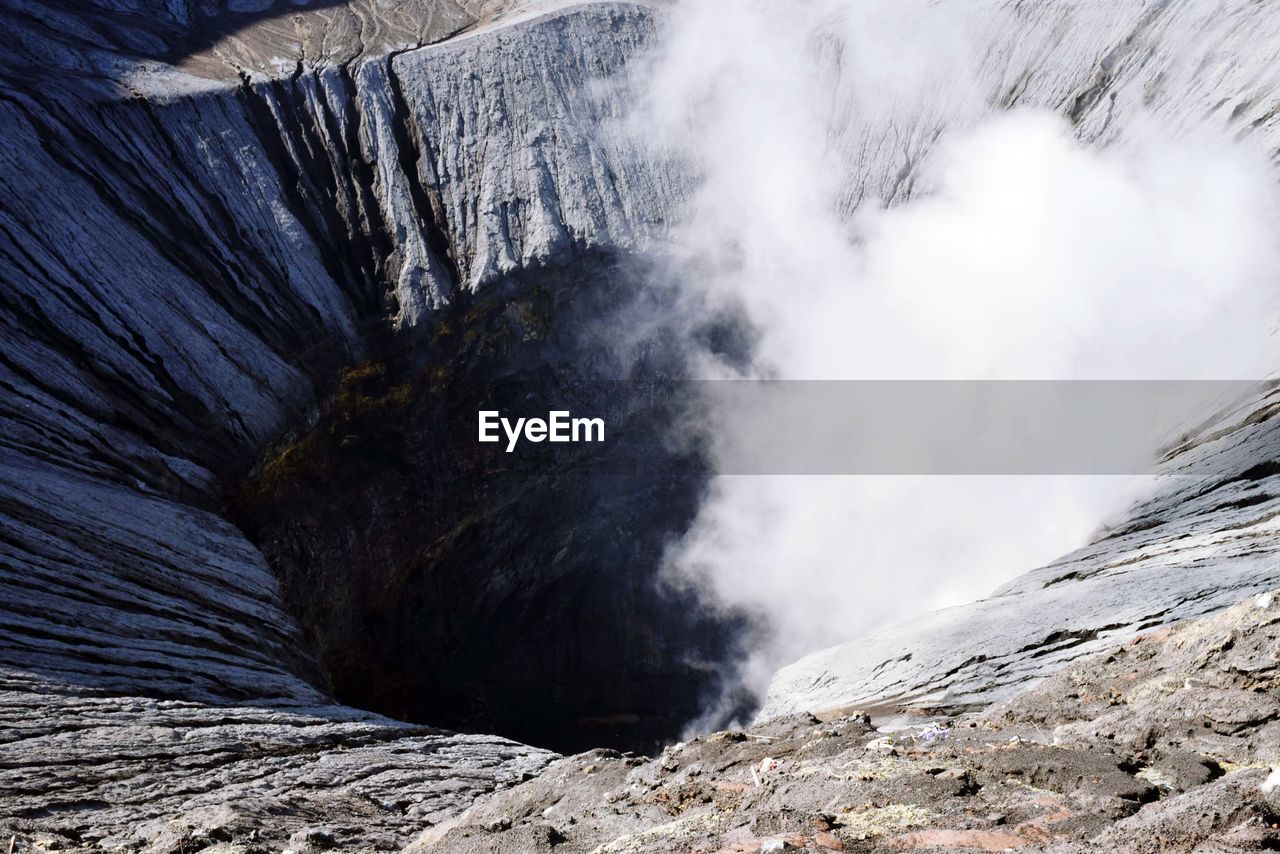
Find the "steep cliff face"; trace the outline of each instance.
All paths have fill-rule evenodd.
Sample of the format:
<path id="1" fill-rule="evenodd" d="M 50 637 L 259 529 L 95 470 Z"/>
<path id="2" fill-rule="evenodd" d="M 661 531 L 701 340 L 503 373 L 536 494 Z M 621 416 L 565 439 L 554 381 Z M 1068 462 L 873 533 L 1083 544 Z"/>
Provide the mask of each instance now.
<path id="1" fill-rule="evenodd" d="M 471 114 L 513 115 L 512 147 L 543 137 L 542 172 L 518 151 L 480 150 L 442 181 L 444 140 L 471 135 L 414 116 L 431 94 L 410 88 L 471 70 L 415 55 L 402 84 L 396 70 L 408 53 L 312 67 L 280 80 L 223 83 L 189 76 L 137 59 L 173 54 L 145 37 L 156 21 L 142 8 L 103 45 L 89 34 L 98 12 L 5 9 L 20 20 L 17 47 L 6 55 L 0 141 L 0 279 L 4 284 L 0 406 L 4 613 L 0 655 L 10 719 L 38 718 L 38 724 L 5 728 L 4 818 L 16 831 L 54 833 L 83 846 L 117 838 L 177 847 L 190 840 L 147 817 L 168 818 L 209 781 L 183 757 L 206 754 L 221 771 L 211 803 L 231 811 L 192 835 L 245 832 L 261 790 L 248 784 L 272 765 L 282 797 L 309 773 L 325 776 L 314 807 L 265 831 L 264 845 L 366 796 L 367 764 L 387 762 L 388 794 L 348 827 L 355 848 L 394 847 L 404 833 L 478 793 L 536 770 L 549 754 L 494 739 L 470 741 L 353 712 L 327 700 L 328 673 L 315 661 L 262 553 L 222 515 L 224 490 L 257 463 L 268 445 L 313 418 L 338 381 L 341 369 L 420 342 L 423 319 L 459 288 L 474 288 L 529 260 L 562 262 L 581 248 L 591 224 L 557 209 L 562 238 L 539 249 L 525 213 L 490 187 L 494 180 L 550 186 L 552 164 L 597 151 L 586 131 L 548 133 L 550 123 L 589 127 L 593 115 L 576 113 L 590 76 L 618 68 L 652 30 L 643 11 L 606 5 L 527 25 L 516 39 L 500 33 L 483 36 L 494 55 L 509 59 L 484 88 L 464 89 L 453 107 Z M 74 758 L 80 772 L 33 789 L 28 774 Z M 472 264 L 473 257 L 498 253 L 496 234 L 522 248 L 511 263 Z M 140 75 L 146 76 L 147 97 L 106 97 Z M 129 796 L 112 781 L 137 771 L 151 782 Z M 370 745 L 363 761 L 333 764 L 330 754 Z M 483 205 L 465 193 L 490 186 Z M 152 749 L 172 735 L 181 747 Z"/>
<path id="2" fill-rule="evenodd" d="M 49 580 L 18 599 L 39 595 L 23 632 L 15 624 L 6 641 L 12 666 L 30 668 L 32 644 L 75 659 L 79 627 L 52 619 L 59 594 L 80 602 L 82 623 L 126 623 L 125 631 L 169 633 L 175 645 L 140 668 L 120 645 L 84 657 L 81 679 L 162 691 L 166 679 L 193 680 L 213 697 L 225 691 L 181 657 L 188 630 L 222 612 L 254 615 L 243 631 L 280 636 L 241 645 L 248 651 L 276 647 L 294 633 L 275 600 L 275 585 L 256 551 L 216 516 L 221 478 L 248 469 L 268 443 L 307 418 L 340 369 L 388 347 L 461 284 L 473 288 L 498 273 L 489 259 L 483 272 L 470 259 L 490 251 L 499 232 L 529 245 L 521 264 L 570 254 L 587 241 L 590 225 L 557 210 L 561 238 L 530 232 L 523 216 L 490 188 L 484 206 L 467 196 L 498 179 L 554 183 L 548 164 L 569 155 L 549 140 L 541 174 L 497 149 L 446 183 L 423 178 L 436 165 L 423 140 L 457 137 L 456 129 L 414 120 L 391 66 L 402 59 L 370 61 L 353 73 L 331 66 L 288 80 L 154 100 L 108 101 L 12 88 L 3 103 L 5 380 L 6 468 L 14 495 L 9 544 L 17 553 L 7 579 L 27 586 L 39 552 Z M 518 113 L 521 123 L 547 124 L 561 104 L 580 98 L 589 75 L 617 68 L 648 30 L 641 12 L 605 7 L 528 26 L 524 39 L 510 46 L 509 93 L 491 102 L 460 101 L 471 113 Z M 137 580 L 172 576 L 186 604 L 121 618 L 118 601 L 86 601 L 72 586 L 122 576 Z M 559 34 L 561 54 L 590 53 L 568 80 L 533 76 L 551 37 Z M 146 532 L 157 545 L 133 550 L 125 561 L 103 544 L 117 533 L 124 544 Z M 174 568 L 186 566 L 237 582 L 207 586 Z M 223 588 L 258 603 L 214 608 Z M 584 37 L 583 29 L 621 33 L 620 41 Z M 81 567 L 80 582 L 48 565 Z M 254 681 L 228 679 L 238 697 Z M 491 179 L 466 185 L 473 168 Z M 455 63 L 437 74 L 467 74 Z M 38 504 L 43 482 L 52 503 Z M 308 692 L 299 685 L 270 695 Z M 484 225 L 465 224 L 467 210 Z"/>

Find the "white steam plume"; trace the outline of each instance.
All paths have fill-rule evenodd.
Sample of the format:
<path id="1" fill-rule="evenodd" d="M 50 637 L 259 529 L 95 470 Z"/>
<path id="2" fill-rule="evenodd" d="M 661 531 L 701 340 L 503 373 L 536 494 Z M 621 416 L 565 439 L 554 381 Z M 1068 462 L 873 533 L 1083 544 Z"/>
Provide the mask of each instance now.
<path id="1" fill-rule="evenodd" d="M 633 125 L 655 147 L 689 162 L 700 181 L 674 231 L 668 264 L 695 304 L 741 311 L 760 332 L 754 362 L 746 373 L 703 353 L 695 361 L 700 375 L 816 379 L 1259 379 L 1276 364 L 1269 343 L 1280 271 L 1274 174 L 1266 160 L 1204 128 L 1170 130 L 1153 117 L 1131 116 L 1110 146 L 1085 148 L 1064 118 L 1039 109 L 996 110 L 982 82 L 994 64 L 991 34 L 1017 25 L 1012 13 L 972 4 L 899 0 L 800 2 L 785 0 L 690 1 L 676 6 L 660 52 L 648 70 Z M 1130 478 L 720 477 L 689 535 L 670 552 L 672 579 L 704 588 L 714 601 L 761 615 L 771 628 L 770 642 L 743 664 L 742 681 L 759 692 L 772 669 L 804 653 L 922 611 L 979 597 L 1003 581 L 1082 544 L 1137 488 Z"/>

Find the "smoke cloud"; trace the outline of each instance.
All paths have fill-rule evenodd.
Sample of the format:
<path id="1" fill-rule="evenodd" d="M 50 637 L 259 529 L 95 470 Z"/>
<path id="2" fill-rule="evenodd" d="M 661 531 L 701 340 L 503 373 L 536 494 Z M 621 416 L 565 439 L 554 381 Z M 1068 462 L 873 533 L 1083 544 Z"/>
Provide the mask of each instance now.
<path id="1" fill-rule="evenodd" d="M 1276 363 L 1271 333 L 1280 271 L 1274 173 L 1266 159 L 1207 127 L 1166 127 L 1155 116 L 1129 115 L 1103 145 L 1081 143 L 1068 120 L 1044 108 L 999 109 L 993 88 L 1004 72 L 996 37 L 1017 25 L 1002 7 L 914 0 L 794 2 L 780 0 L 690 1 L 674 6 L 661 46 L 643 75 L 631 126 L 657 153 L 684 161 L 699 179 L 664 251 L 665 269 L 700 316 L 728 313 L 745 318 L 756 334 L 749 366 L 691 347 L 691 368 L 698 377 L 801 379 L 1243 379 L 1263 377 Z M 728 477 L 717 478 L 693 528 L 668 556 L 671 582 L 699 587 L 711 602 L 755 615 L 767 630 L 734 679 L 760 693 L 773 669 L 805 653 L 924 611 L 981 597 L 1000 583 L 1078 546 L 1147 485 L 1124 477 Z"/>

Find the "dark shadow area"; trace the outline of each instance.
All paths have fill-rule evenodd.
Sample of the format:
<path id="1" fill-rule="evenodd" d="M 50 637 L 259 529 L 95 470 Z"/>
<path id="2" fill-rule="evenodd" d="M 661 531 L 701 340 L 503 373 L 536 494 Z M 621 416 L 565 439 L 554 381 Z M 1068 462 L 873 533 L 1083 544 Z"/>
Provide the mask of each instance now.
<path id="1" fill-rule="evenodd" d="M 660 578 L 666 546 L 686 530 L 697 511 L 709 475 L 695 447 L 666 441 L 679 408 L 662 392 L 680 369 L 681 350 L 660 326 L 635 335 L 659 307 L 638 305 L 653 296 L 641 269 L 608 255 L 592 253 L 552 268 L 520 273 L 476 296 L 461 293 L 436 319 L 418 352 L 398 352 L 349 370 L 316 426 L 273 451 L 233 498 L 234 516 L 265 553 L 283 581 L 287 604 L 300 621 L 340 701 L 412 721 L 470 731 L 493 732 L 567 753 L 602 746 L 646 752 L 679 737 L 683 726 L 720 694 L 750 630 L 746 618 L 709 612 L 692 592 L 666 590 Z M 606 418 L 609 442 L 526 446 L 508 454 L 504 446 L 478 443 L 477 412 L 490 407 L 509 415 L 546 415 L 551 408 Z M 732 713 L 749 711 L 746 697 Z"/>

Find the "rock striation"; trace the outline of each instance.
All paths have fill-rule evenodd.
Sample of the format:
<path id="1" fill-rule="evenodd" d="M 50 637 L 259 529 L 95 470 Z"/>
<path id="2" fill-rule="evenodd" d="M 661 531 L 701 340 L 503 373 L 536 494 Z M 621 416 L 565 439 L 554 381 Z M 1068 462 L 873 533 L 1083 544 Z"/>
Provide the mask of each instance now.
<path id="1" fill-rule="evenodd" d="M 23 840 L 23 850 L 215 850 L 234 842 L 233 851 L 302 850 L 309 844 L 358 851 L 397 851 L 412 833 L 467 809 L 478 796 L 534 777 L 555 755 L 496 737 L 459 735 L 404 724 L 335 705 L 288 709 L 107 696 L 74 696 L 63 690 L 33 691 L 27 682 L 20 689 L 3 691 L 0 794 L 6 832 Z"/>

